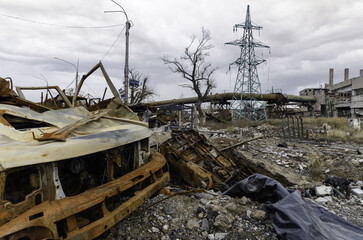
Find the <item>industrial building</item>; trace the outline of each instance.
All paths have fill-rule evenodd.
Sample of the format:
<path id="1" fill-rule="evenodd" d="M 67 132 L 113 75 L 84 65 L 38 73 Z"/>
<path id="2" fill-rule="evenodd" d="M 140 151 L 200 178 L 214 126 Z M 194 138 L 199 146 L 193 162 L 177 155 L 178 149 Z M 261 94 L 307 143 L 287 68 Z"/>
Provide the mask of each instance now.
<path id="1" fill-rule="evenodd" d="M 363 69 L 361 69 L 358 77 L 349 78 L 349 70 L 347 67 L 344 71 L 344 81 L 338 83 L 334 83 L 334 69 L 329 69 L 329 83 L 325 84 L 325 88 L 307 88 L 299 92 L 299 96 L 310 96 L 316 98 L 316 102 L 312 105 L 308 105 L 308 110 L 304 115 L 314 115 L 326 116 L 343 117 L 360 118 L 363 114 Z"/>

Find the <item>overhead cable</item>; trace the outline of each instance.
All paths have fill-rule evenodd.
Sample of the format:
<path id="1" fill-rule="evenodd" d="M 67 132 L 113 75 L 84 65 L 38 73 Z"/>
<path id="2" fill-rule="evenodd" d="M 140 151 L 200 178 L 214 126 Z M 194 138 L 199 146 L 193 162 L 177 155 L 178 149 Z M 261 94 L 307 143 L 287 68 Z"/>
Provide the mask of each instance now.
<path id="1" fill-rule="evenodd" d="M 19 17 L 8 15 L 1 13 L 0 12 L 0 16 L 6 17 L 7 18 L 5 20 L 9 19 L 13 19 L 17 20 L 31 23 L 36 24 L 51 26 L 61 27 L 68 28 L 82 29 L 83 28 L 94 29 L 111 28 L 120 26 L 125 24 L 118 24 L 102 26 L 83 26 L 65 25 L 50 23 L 48 23 L 32 20 L 27 19 Z"/>
<path id="2" fill-rule="evenodd" d="M 114 46 L 115 44 L 119 39 L 121 35 L 125 29 L 125 26 L 127 25 L 125 25 L 122 30 L 121 30 L 119 34 L 111 46 L 101 60 L 102 62 L 103 60 L 106 56 L 107 56 L 110 51 Z"/>

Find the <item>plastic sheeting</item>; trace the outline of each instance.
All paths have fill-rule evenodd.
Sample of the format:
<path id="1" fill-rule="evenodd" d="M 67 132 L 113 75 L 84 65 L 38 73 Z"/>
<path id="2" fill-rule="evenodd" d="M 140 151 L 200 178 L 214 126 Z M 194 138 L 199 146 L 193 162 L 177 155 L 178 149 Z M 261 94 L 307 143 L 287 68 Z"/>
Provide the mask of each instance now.
<path id="1" fill-rule="evenodd" d="M 363 239 L 363 229 L 326 210 L 326 209 L 310 201 L 304 201 L 298 191 L 290 192 L 277 181 L 260 174 L 255 174 L 241 181 L 222 194 L 234 197 L 240 197 L 245 196 L 254 200 L 265 203 L 270 212 L 270 217 L 273 225 L 278 235 L 283 239 L 300 239 L 304 240 L 308 239 L 321 240 L 352 240 Z"/>

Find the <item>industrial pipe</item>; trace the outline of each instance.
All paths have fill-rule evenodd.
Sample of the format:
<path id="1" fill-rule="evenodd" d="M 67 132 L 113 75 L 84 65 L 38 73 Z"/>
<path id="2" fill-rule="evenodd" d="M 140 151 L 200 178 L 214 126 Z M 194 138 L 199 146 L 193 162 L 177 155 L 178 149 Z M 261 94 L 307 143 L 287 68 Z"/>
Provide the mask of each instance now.
<path id="1" fill-rule="evenodd" d="M 247 99 L 251 98 L 255 99 L 259 101 L 276 102 L 282 102 L 289 103 L 287 102 L 306 103 L 312 103 L 316 102 L 316 98 L 308 96 L 302 96 L 288 95 L 279 93 L 263 94 L 244 94 L 242 95 L 242 99 Z M 168 100 L 158 101 L 146 103 L 138 104 L 138 106 L 155 106 L 169 104 L 189 104 L 197 102 L 198 98 L 196 97 L 191 97 L 189 98 L 184 98 Z M 237 99 L 233 97 L 235 93 L 223 93 L 219 94 L 210 95 L 206 96 L 203 102 L 220 101 L 224 101 Z M 236 98 L 239 99 L 240 95 Z"/>

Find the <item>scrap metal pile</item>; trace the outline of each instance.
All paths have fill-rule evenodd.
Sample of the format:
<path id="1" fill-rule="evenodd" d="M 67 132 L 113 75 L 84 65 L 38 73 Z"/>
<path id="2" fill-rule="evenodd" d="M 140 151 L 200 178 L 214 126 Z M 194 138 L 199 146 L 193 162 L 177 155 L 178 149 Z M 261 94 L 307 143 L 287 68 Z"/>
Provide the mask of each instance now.
<path id="1" fill-rule="evenodd" d="M 227 189 L 235 183 L 249 175 L 249 170 L 240 166 L 240 164 L 236 164 L 232 159 L 226 157 L 217 149 L 213 146 L 207 143 L 207 138 L 203 135 L 199 135 L 195 130 L 190 130 L 186 131 L 173 131 L 172 138 L 164 143 L 160 147 L 160 152 L 164 155 L 168 162 L 171 170 L 181 179 L 193 187 L 198 187 L 207 189 L 211 188 L 218 191 L 223 191 Z"/>

